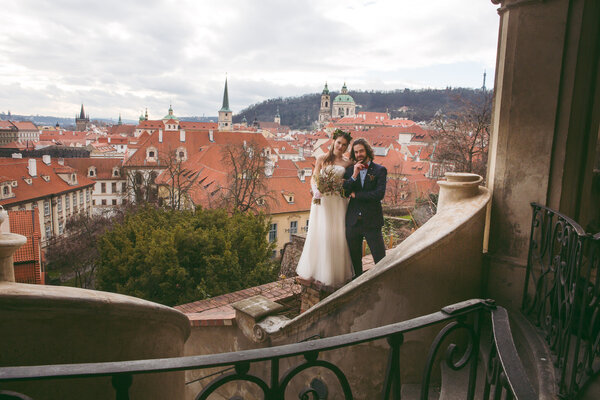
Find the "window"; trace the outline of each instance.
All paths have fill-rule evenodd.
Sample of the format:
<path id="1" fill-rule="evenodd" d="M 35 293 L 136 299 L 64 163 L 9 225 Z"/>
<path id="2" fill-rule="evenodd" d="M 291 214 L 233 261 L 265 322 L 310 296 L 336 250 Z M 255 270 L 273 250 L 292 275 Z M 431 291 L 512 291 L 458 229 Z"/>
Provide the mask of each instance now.
<path id="1" fill-rule="evenodd" d="M 5 196 L 9 195 L 9 186 L 3 186 L 3 195 Z"/>
<path id="2" fill-rule="evenodd" d="M 298 221 L 291 221 L 290 224 L 290 240 L 291 242 L 292 236 L 293 234 L 297 234 L 298 228 Z"/>
<path id="3" fill-rule="evenodd" d="M 179 158 L 181 159 L 185 158 L 185 153 L 182 151 L 180 151 L 179 154 Z"/>
<path id="4" fill-rule="evenodd" d="M 90 201 L 90 190 L 86 190 L 86 202 L 89 203 Z"/>
<path id="5" fill-rule="evenodd" d="M 107 205 L 107 200 L 106 199 L 102 199 L 101 202 L 101 203 L 103 206 Z"/>
<path id="6" fill-rule="evenodd" d="M 57 208 L 59 213 L 62 213 L 62 197 L 59 196 L 57 199 Z"/>
<path id="7" fill-rule="evenodd" d="M 275 242 L 277 238 L 277 225 L 276 223 L 272 223 L 271 225 L 270 223 L 269 234 L 269 242 Z"/>
<path id="8" fill-rule="evenodd" d="M 88 176 L 93 177 L 97 174 L 95 174 L 95 169 L 94 167 L 90 167 L 88 171 Z"/>
<path id="9" fill-rule="evenodd" d="M 65 206 L 66 210 L 70 210 L 70 197 L 71 196 L 67 195 L 65 197 Z"/>
<path id="10" fill-rule="evenodd" d="M 50 214 L 50 204 L 48 200 L 44 200 L 44 216 L 49 216 Z"/>
<path id="11" fill-rule="evenodd" d="M 79 204 L 82 205 L 83 203 L 83 192 L 80 192 L 79 195 Z"/>
<path id="12" fill-rule="evenodd" d="M 122 205 L 126 205 L 127 203 L 127 199 L 122 199 Z"/>
<path id="13" fill-rule="evenodd" d="M 149 151 L 148 156 L 148 157 L 152 158 L 155 157 L 155 152 L 153 151 Z"/>
<path id="14" fill-rule="evenodd" d="M 116 177 L 120 176 L 120 173 L 118 168 L 114 168 L 116 169 L 113 169 L 113 176 Z"/>
<path id="15" fill-rule="evenodd" d="M 112 199 L 112 205 L 117 205 L 117 200 L 116 199 Z"/>
<path id="16" fill-rule="evenodd" d="M 106 193 L 106 184 L 107 183 L 103 182 L 101 184 L 101 193 Z"/>
<path id="17" fill-rule="evenodd" d="M 51 226 L 46 224 L 45 229 L 46 240 L 50 239 L 52 235 Z"/>
<path id="18" fill-rule="evenodd" d="M 94 198 L 92 201 L 92 205 L 96 205 L 96 202 Z"/>
<path id="19" fill-rule="evenodd" d="M 117 184 L 116 182 L 112 182 L 111 185 L 111 192 L 113 193 L 117 193 Z"/>
<path id="20" fill-rule="evenodd" d="M 59 235 L 62 235 L 64 231 L 64 225 L 62 221 L 60 223 L 59 221 L 58 231 Z"/>
<path id="21" fill-rule="evenodd" d="M 72 200 L 73 208 L 75 209 L 77 202 L 77 197 L 76 193 L 73 193 L 72 196 Z"/>

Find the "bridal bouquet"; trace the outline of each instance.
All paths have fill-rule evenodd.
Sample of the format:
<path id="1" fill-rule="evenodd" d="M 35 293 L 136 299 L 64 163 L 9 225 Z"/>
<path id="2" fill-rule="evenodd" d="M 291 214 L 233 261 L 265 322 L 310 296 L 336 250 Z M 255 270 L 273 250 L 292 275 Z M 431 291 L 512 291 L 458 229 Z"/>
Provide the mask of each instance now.
<path id="1" fill-rule="evenodd" d="M 321 202 L 320 195 L 328 195 L 337 194 L 343 197 L 343 183 L 339 176 L 335 175 L 335 170 L 332 168 L 325 168 L 315 177 L 316 183 L 316 188 L 319 195 L 315 195 L 313 199 L 313 204 L 320 204 Z"/>

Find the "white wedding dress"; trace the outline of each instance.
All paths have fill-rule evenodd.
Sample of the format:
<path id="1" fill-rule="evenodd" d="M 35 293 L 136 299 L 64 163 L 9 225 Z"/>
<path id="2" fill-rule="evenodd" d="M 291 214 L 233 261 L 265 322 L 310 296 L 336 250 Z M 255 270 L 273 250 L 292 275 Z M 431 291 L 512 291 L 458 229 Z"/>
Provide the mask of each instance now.
<path id="1" fill-rule="evenodd" d="M 348 246 L 345 235 L 345 215 L 349 200 L 337 195 L 322 195 L 320 204 L 311 204 L 308 230 L 302 254 L 299 261 L 296 272 L 303 279 L 313 279 L 329 286 L 340 287 L 352 278 L 352 265 Z M 336 176 L 342 181 L 345 170 L 344 166 L 330 165 L 321 169 L 333 168 Z"/>

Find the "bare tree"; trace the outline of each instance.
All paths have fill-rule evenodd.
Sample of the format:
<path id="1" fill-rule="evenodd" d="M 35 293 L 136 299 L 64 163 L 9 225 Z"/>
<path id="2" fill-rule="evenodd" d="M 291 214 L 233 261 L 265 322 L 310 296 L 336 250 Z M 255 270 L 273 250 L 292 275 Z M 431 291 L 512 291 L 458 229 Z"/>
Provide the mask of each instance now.
<path id="1" fill-rule="evenodd" d="M 268 158 L 264 150 L 255 142 L 244 142 L 244 145 L 234 144 L 229 144 L 224 146 L 222 152 L 223 156 L 222 160 L 228 171 L 227 185 L 220 190 L 222 205 L 231 210 L 245 212 L 250 210 L 257 211 L 264 208 L 268 200 L 273 198 L 267 187 L 265 171 L 265 165 Z"/>
<path id="2" fill-rule="evenodd" d="M 447 115 L 438 113 L 432 122 L 437 131 L 436 138 L 439 141 L 436 154 L 436 159 L 453 163 L 457 171 L 475 173 L 485 176 L 490 131 L 491 109 L 493 95 L 491 91 L 482 90 L 473 102 L 461 97 L 455 99 L 461 105 L 457 111 Z"/>
<path id="3" fill-rule="evenodd" d="M 164 157 L 161 158 L 161 166 L 166 169 L 162 172 L 161 186 L 166 188 L 167 192 L 167 206 L 178 210 L 186 206 L 185 202 L 188 192 L 192 186 L 198 179 L 200 172 L 185 168 L 185 154 L 178 154 L 176 150 L 169 150 Z"/>
<path id="4" fill-rule="evenodd" d="M 158 199 L 158 191 L 155 180 L 158 175 L 158 170 L 154 167 L 141 170 L 127 170 L 125 174 L 126 182 L 126 187 L 123 195 L 136 204 L 152 203 L 156 203 Z"/>
<path id="5" fill-rule="evenodd" d="M 398 207 L 407 196 L 408 192 L 407 183 L 406 177 L 402 175 L 402 164 L 398 164 L 400 165 L 395 165 L 392 171 L 388 171 L 388 176 L 387 180 L 385 201 L 389 206 Z"/>
<path id="6" fill-rule="evenodd" d="M 95 273 L 98 265 L 99 255 L 96 244 L 98 239 L 113 222 L 117 216 L 113 214 L 88 215 L 87 213 L 78 213 L 68 219 L 66 223 L 65 235 L 52 239 L 46 251 L 47 269 L 59 272 L 61 283 L 73 279 L 76 286 L 83 288 L 94 288 Z"/>

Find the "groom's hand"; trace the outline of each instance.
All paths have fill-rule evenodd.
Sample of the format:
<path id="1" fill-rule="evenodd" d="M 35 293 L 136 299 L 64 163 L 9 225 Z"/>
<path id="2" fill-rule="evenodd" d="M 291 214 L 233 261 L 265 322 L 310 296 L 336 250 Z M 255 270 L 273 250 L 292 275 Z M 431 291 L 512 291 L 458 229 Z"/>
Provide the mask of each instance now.
<path id="1" fill-rule="evenodd" d="M 355 198 L 356 197 L 355 192 L 352 192 L 349 197 L 351 198 Z"/>
<path id="2" fill-rule="evenodd" d="M 360 163 L 356 163 L 354 166 L 354 170 L 353 175 L 352 177 L 356 180 L 361 170 L 362 170 L 368 167 L 364 164 Z"/>

